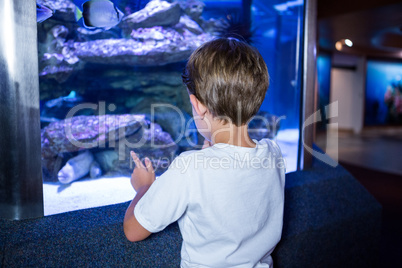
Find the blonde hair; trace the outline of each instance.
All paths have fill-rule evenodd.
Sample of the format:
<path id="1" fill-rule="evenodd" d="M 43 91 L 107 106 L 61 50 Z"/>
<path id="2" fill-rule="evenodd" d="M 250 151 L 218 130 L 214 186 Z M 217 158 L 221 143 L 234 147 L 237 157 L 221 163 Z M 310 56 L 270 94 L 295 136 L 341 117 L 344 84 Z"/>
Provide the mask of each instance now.
<path id="1" fill-rule="evenodd" d="M 182 79 L 190 94 L 194 94 L 199 101 L 206 106 L 213 116 L 222 119 L 226 124 L 229 119 L 237 126 L 247 123 L 258 111 L 265 97 L 266 92 L 269 86 L 269 76 L 266 64 L 263 59 L 258 50 L 245 43 L 233 38 L 219 38 L 204 44 L 194 51 L 190 57 L 182 75 Z"/>

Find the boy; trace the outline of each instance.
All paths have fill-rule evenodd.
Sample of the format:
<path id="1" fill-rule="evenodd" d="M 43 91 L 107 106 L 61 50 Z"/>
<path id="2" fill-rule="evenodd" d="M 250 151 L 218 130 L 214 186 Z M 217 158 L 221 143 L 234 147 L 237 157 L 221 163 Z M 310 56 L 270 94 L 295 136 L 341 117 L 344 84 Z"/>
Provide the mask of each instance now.
<path id="1" fill-rule="evenodd" d="M 205 138 L 203 150 L 184 152 L 173 161 L 168 170 L 156 180 L 150 160 L 146 157 L 144 165 L 133 151 L 132 156 L 136 166 L 132 174 L 131 182 L 137 193 L 127 210 L 124 221 L 124 231 L 127 238 L 131 241 L 143 240 L 152 233 L 161 231 L 172 222 L 178 221 L 183 240 L 181 252 L 181 267 L 272 267 L 271 253 L 281 237 L 284 199 L 284 165 L 279 147 L 272 141 L 265 139 L 258 141 L 250 139 L 247 130 L 248 121 L 257 113 L 266 93 L 269 84 L 267 67 L 258 51 L 244 43 L 232 38 L 222 38 L 205 43 L 192 54 L 183 73 L 183 80 L 187 87 L 197 129 Z"/>

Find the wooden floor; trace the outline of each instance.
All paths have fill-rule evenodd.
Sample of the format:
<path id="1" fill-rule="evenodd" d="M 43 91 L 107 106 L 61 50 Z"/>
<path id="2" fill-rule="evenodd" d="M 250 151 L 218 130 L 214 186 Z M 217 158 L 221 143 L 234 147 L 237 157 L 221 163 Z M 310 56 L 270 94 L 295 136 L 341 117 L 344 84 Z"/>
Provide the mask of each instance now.
<path id="1" fill-rule="evenodd" d="M 339 163 L 349 171 L 383 206 L 383 215 L 381 244 L 380 267 L 402 267 L 402 129 L 376 128 L 366 130 L 360 135 L 355 135 L 351 133 L 339 132 L 338 139 L 338 148 L 329 148 L 330 154 L 338 152 Z M 325 148 L 325 142 L 326 136 L 322 135 L 317 135 L 316 143 L 320 148 Z"/>

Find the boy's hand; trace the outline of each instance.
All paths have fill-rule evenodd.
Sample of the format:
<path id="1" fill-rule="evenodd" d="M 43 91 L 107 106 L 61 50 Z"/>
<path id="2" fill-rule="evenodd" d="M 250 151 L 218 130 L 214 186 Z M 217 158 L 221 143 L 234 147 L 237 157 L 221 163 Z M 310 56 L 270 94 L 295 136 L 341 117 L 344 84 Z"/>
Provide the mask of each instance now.
<path id="1" fill-rule="evenodd" d="M 206 139 L 204 139 L 204 143 L 202 147 L 202 149 L 208 148 L 208 147 L 212 146 L 211 142 Z"/>
<path id="2" fill-rule="evenodd" d="M 137 190 L 144 186 L 150 186 L 155 180 L 155 173 L 151 162 L 149 158 L 145 158 L 145 167 L 144 165 L 135 153 L 134 151 L 131 151 L 131 156 L 136 166 L 135 167 L 131 175 L 131 183 L 136 192 Z"/>

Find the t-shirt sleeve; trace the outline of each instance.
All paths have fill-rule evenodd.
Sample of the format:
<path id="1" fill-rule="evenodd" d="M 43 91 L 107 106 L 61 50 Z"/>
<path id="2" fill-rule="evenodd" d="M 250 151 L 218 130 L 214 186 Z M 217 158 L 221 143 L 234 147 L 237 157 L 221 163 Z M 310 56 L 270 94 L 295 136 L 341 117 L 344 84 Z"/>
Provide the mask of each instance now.
<path id="1" fill-rule="evenodd" d="M 136 205 L 134 210 L 134 214 L 138 222 L 146 229 L 151 232 L 158 232 L 162 230 L 167 226 L 181 217 L 186 210 L 189 200 L 189 195 L 186 170 L 178 165 L 180 161 L 183 161 L 183 157 L 178 156 L 172 163 L 166 172 L 161 175 L 152 185 Z"/>
<path id="2" fill-rule="evenodd" d="M 277 158 L 276 163 L 277 161 L 276 166 L 282 170 L 284 174 L 286 171 L 286 161 L 278 144 L 275 140 L 267 139 L 264 140 L 268 143 L 269 143 L 274 153 Z"/>

